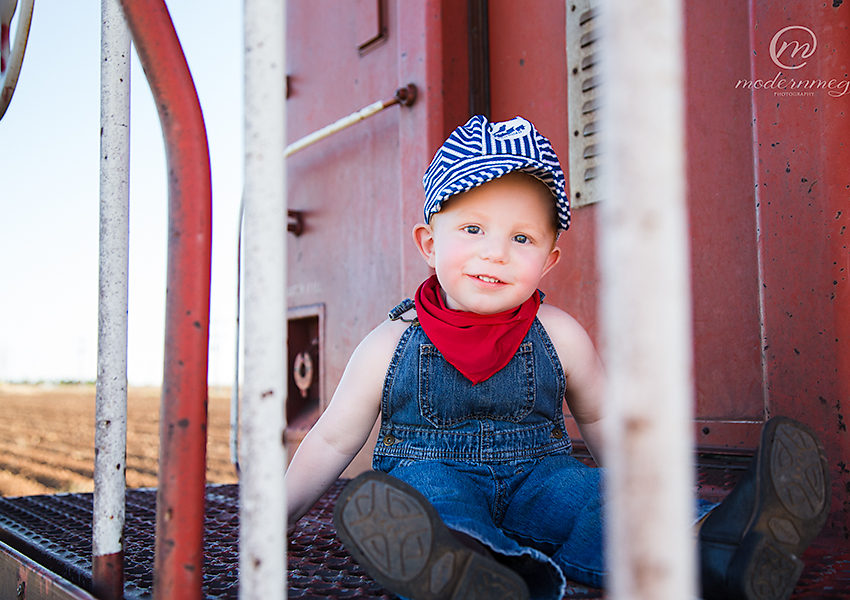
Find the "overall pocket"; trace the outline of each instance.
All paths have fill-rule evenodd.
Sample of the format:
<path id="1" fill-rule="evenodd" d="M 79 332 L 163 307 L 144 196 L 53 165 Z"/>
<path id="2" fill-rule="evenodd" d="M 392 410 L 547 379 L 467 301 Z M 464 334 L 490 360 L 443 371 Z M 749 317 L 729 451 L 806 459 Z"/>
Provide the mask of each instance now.
<path id="1" fill-rule="evenodd" d="M 421 344 L 419 355 L 419 407 L 421 416 L 437 427 L 454 427 L 468 420 L 495 420 L 519 423 L 532 412 L 535 400 L 533 344 L 528 340 L 522 344 L 516 354 L 506 366 L 487 380 L 474 385 L 446 360 L 432 344 Z"/>

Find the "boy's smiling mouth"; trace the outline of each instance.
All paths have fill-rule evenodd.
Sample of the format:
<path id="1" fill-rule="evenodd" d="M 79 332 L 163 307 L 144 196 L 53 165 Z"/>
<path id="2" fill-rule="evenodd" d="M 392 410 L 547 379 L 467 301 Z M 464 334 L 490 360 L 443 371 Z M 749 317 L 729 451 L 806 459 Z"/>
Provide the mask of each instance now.
<path id="1" fill-rule="evenodd" d="M 486 283 L 491 283 L 496 284 L 505 283 L 497 278 L 485 275 L 476 275 L 472 277 L 477 279 Z"/>

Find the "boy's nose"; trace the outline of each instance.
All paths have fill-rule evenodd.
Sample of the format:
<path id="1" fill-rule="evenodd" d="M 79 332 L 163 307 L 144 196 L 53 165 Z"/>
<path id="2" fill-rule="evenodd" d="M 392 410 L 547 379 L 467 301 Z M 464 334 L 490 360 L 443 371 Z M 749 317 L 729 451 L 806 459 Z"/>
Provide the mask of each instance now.
<path id="1" fill-rule="evenodd" d="M 481 258 L 493 262 L 504 262 L 508 255 L 508 241 L 494 236 L 488 236 L 483 242 L 481 246 L 480 253 Z"/>

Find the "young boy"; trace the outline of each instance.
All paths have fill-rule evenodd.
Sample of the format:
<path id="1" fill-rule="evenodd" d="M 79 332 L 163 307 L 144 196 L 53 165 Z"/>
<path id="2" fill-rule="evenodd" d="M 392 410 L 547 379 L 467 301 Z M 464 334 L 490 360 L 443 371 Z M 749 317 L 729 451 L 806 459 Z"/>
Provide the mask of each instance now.
<path id="1" fill-rule="evenodd" d="M 602 366 L 588 334 L 570 315 L 542 301 L 538 283 L 560 260 L 557 236 L 569 226 L 570 212 L 562 170 L 548 140 L 521 116 L 498 124 L 478 115 L 454 131 L 435 156 L 424 177 L 426 221 L 413 228 L 414 243 L 435 274 L 421 285 L 414 300 L 402 302 L 356 348 L 327 410 L 301 444 L 286 475 L 290 524 L 300 518 L 339 475 L 363 446 L 379 414 L 382 422 L 373 460 L 374 471 L 358 477 L 341 493 L 334 515 L 338 533 L 353 556 L 379 582 L 394 593 L 413 598 L 562 598 L 566 578 L 601 588 L 604 579 L 601 471 L 573 459 L 562 411 L 565 400 L 596 463 L 604 466 Z M 732 527 L 728 516 L 706 521 L 704 528 L 714 535 L 707 575 L 722 598 L 757 577 L 748 571 L 730 583 L 725 579 L 743 538 L 748 539 L 747 564 L 756 563 L 764 542 L 762 515 L 780 516 L 801 534 L 781 551 L 796 572 L 790 587 L 799 575 L 797 556 L 821 526 L 829 503 L 823 500 L 812 515 L 799 518 L 775 507 L 781 504 L 757 489 L 772 481 L 773 439 L 802 435 L 808 444 L 795 454 L 826 473 L 822 454 L 811 431 L 784 422 L 772 425 L 750 478 L 757 483 L 738 493 L 733 514 L 747 517 Z"/>

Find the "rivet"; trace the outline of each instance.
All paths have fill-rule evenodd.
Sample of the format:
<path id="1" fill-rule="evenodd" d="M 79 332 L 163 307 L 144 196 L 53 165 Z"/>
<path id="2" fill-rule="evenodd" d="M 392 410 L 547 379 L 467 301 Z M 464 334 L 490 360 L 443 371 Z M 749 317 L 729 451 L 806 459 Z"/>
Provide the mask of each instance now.
<path id="1" fill-rule="evenodd" d="M 396 441 L 396 439 L 393 435 L 389 434 L 383 438 L 383 441 L 384 445 L 389 446 L 393 445 Z"/>

